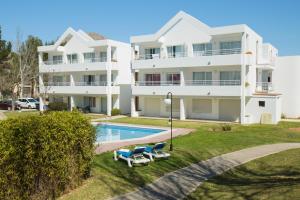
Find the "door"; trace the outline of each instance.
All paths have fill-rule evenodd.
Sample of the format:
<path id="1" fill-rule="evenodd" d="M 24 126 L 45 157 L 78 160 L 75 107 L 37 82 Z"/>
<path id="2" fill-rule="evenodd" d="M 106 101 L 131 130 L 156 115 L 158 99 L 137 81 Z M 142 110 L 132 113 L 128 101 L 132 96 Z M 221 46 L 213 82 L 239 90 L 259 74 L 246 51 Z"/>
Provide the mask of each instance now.
<path id="1" fill-rule="evenodd" d="M 220 100 L 219 101 L 219 119 L 223 121 L 229 121 L 238 122 L 240 118 L 240 100 L 232 99 L 222 99 Z"/>
<path id="2" fill-rule="evenodd" d="M 160 115 L 160 99 L 156 98 L 145 98 L 145 111 L 144 115 L 146 116 L 155 117 L 159 117 Z"/>
<path id="3" fill-rule="evenodd" d="M 106 113 L 107 111 L 107 98 L 105 97 L 101 97 L 101 112 Z"/>

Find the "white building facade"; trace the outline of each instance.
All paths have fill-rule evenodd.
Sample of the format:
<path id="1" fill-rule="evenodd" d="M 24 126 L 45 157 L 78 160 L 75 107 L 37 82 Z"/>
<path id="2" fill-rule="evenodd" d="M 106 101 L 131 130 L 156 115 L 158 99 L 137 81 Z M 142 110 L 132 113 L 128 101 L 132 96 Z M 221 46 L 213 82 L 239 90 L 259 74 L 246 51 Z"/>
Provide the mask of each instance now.
<path id="1" fill-rule="evenodd" d="M 281 115 L 290 118 L 300 118 L 300 91 L 299 87 L 300 63 L 300 56 L 278 57 L 278 51 L 270 44 L 264 42 L 262 37 L 246 25 L 237 25 L 217 27 L 211 27 L 181 11 L 154 34 L 130 37 L 130 44 L 107 39 L 100 35 L 93 33 L 86 33 L 82 30 L 76 31 L 71 28 L 67 29 L 53 45 L 39 47 L 39 69 L 40 105 L 43 110 L 46 99 L 50 102 L 61 101 L 67 103 L 70 110 L 74 108 L 86 109 L 90 112 L 111 115 L 112 108 L 119 108 L 123 114 L 130 114 L 134 117 L 170 117 L 170 107 L 163 102 L 168 92 L 173 93 L 173 116 L 181 120 L 190 119 L 199 119 L 238 122 L 243 124 L 258 123 L 268 123 L 275 124 L 281 119 Z"/>
<path id="2" fill-rule="evenodd" d="M 270 44 L 264 44 L 262 38 L 246 25 L 239 25 L 219 27 L 210 27 L 191 16 L 181 11 L 176 15 L 154 34 L 131 37 L 132 59 L 132 84 L 131 115 L 135 117 L 141 116 L 160 117 L 169 117 L 170 107 L 164 104 L 167 92 L 173 93 L 173 108 L 174 116 L 182 120 L 187 119 L 204 119 L 239 122 L 243 124 L 264 122 L 269 123 L 277 123 L 281 117 L 281 96 L 273 85 L 273 72 L 276 68 L 277 50 Z"/>
<path id="3" fill-rule="evenodd" d="M 130 113 L 130 91 L 131 77 L 130 63 L 131 49 L 129 44 L 108 39 L 98 34 L 92 33 L 86 33 L 82 30 L 76 31 L 69 27 L 56 42 L 54 45 L 42 46 L 38 48 L 39 56 L 39 72 L 40 96 L 40 106 L 43 111 L 46 98 L 50 102 L 60 101 L 67 103 L 70 110 L 75 108 L 82 109 L 86 109 L 90 112 L 99 113 L 104 113 L 110 116 L 112 108 L 119 108 L 123 114 Z"/>

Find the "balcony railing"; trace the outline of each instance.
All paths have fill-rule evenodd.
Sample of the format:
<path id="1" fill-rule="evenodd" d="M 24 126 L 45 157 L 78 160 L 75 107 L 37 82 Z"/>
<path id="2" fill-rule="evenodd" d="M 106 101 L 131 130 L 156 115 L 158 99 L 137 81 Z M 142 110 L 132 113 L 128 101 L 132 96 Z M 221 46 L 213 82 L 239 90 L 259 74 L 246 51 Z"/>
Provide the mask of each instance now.
<path id="1" fill-rule="evenodd" d="M 107 86 L 107 82 L 105 81 L 97 81 L 93 82 L 74 82 L 74 86 Z M 69 82 L 46 82 L 45 81 L 44 86 L 71 86 L 71 83 Z M 116 84 L 112 82 L 111 84 L 112 86 Z"/>
<path id="2" fill-rule="evenodd" d="M 157 54 L 140 54 L 136 56 L 136 60 L 145 60 L 152 59 L 156 59 L 160 58 L 160 54 L 159 53 Z"/>
<path id="3" fill-rule="evenodd" d="M 68 60 L 67 63 L 70 64 L 75 64 L 79 63 L 79 60 L 77 59 L 70 59 L 72 60 Z"/>
<path id="4" fill-rule="evenodd" d="M 239 80 L 187 80 L 186 82 L 185 80 L 185 85 L 190 86 L 236 86 L 241 85 L 241 81 Z"/>
<path id="5" fill-rule="evenodd" d="M 70 86 L 70 82 L 46 82 L 45 81 L 44 86 Z"/>
<path id="6" fill-rule="evenodd" d="M 107 82 L 105 81 L 97 81 L 93 82 L 75 82 L 75 86 L 107 86 Z"/>
<path id="7" fill-rule="evenodd" d="M 185 51 L 181 51 L 183 52 L 168 52 L 168 58 L 174 58 L 183 57 L 187 57 L 187 52 Z"/>
<path id="8" fill-rule="evenodd" d="M 196 57 L 201 56 L 206 56 L 223 55 L 240 54 L 241 54 L 241 48 L 234 48 L 232 49 L 221 49 L 213 50 L 197 51 L 193 51 L 193 55 Z"/>
<path id="9" fill-rule="evenodd" d="M 100 57 L 98 58 L 86 58 L 84 59 L 84 63 L 90 63 L 103 62 L 107 62 L 107 58 L 105 57 Z"/>
<path id="10" fill-rule="evenodd" d="M 48 61 L 43 61 L 43 64 L 48 65 L 54 65 L 63 64 L 64 63 L 63 60 L 46 60 Z"/>
<path id="11" fill-rule="evenodd" d="M 137 86 L 176 86 L 180 85 L 180 81 L 138 81 L 134 84 Z"/>
<path id="12" fill-rule="evenodd" d="M 54 65 L 65 64 L 69 64 L 86 63 L 94 63 L 107 62 L 107 58 L 105 57 L 101 57 L 97 58 L 93 58 L 85 59 L 81 62 L 77 59 L 69 60 L 66 62 L 63 60 L 51 60 L 43 61 L 43 64 L 46 65 Z M 112 59 L 112 62 L 117 62 L 117 61 Z"/>
<path id="13" fill-rule="evenodd" d="M 231 49 L 219 49 L 213 50 L 197 51 L 193 51 L 193 55 L 194 57 L 205 56 L 225 55 L 240 54 L 241 54 L 241 48 L 235 48 Z M 162 58 L 160 54 L 139 54 L 141 55 L 137 55 L 135 59 L 138 60 L 158 59 Z M 180 52 L 168 52 L 168 58 L 174 58 L 187 57 L 187 51 L 184 51 Z"/>
<path id="14" fill-rule="evenodd" d="M 239 86 L 241 85 L 241 81 L 239 80 L 186 80 L 183 85 L 186 86 Z M 180 86 L 180 81 L 138 81 L 134 83 L 137 86 Z"/>
<path id="15" fill-rule="evenodd" d="M 269 82 L 257 82 L 256 85 L 256 91 L 261 92 L 266 92 L 273 91 L 274 89 L 273 83 Z"/>

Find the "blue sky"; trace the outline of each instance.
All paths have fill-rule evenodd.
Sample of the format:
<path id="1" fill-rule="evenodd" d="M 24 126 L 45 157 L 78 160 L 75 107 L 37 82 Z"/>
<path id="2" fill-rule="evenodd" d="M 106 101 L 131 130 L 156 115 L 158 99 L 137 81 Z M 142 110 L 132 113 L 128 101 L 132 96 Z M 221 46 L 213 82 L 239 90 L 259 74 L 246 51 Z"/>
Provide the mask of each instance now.
<path id="1" fill-rule="evenodd" d="M 153 0 L 149 1 L 137 0 L 97 0 L 50 0 L 30 0 L 26 1 L 22 0 L 10 0 L 1 2 L 0 23 L 4 38 L 8 40 L 15 40 L 17 27 L 22 31 L 23 39 L 29 35 L 34 35 L 39 37 L 44 41 L 48 41 L 56 39 L 59 35 L 63 33 L 67 27 L 71 27 L 89 32 L 97 32 L 102 34 L 109 38 L 118 40 L 128 42 L 131 35 L 150 34 L 155 32 L 174 15 L 181 10 L 185 11 L 210 26 L 217 26 L 237 24 L 247 24 L 264 38 L 265 42 L 269 42 L 279 49 L 279 55 L 300 55 L 300 1 L 296 0 L 207 0 Z"/>

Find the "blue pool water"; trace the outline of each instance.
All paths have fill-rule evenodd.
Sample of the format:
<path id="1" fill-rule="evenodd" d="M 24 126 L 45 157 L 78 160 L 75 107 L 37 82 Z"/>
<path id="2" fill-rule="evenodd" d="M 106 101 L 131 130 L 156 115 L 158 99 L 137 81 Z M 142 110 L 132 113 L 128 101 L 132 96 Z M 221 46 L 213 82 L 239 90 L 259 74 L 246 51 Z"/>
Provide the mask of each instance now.
<path id="1" fill-rule="evenodd" d="M 134 127 L 124 126 L 114 125 L 103 124 L 96 126 L 97 138 L 97 142 L 113 141 L 120 140 L 124 140 L 128 139 L 139 138 L 151 135 L 160 133 L 166 130 L 161 129 L 144 128 Z"/>

